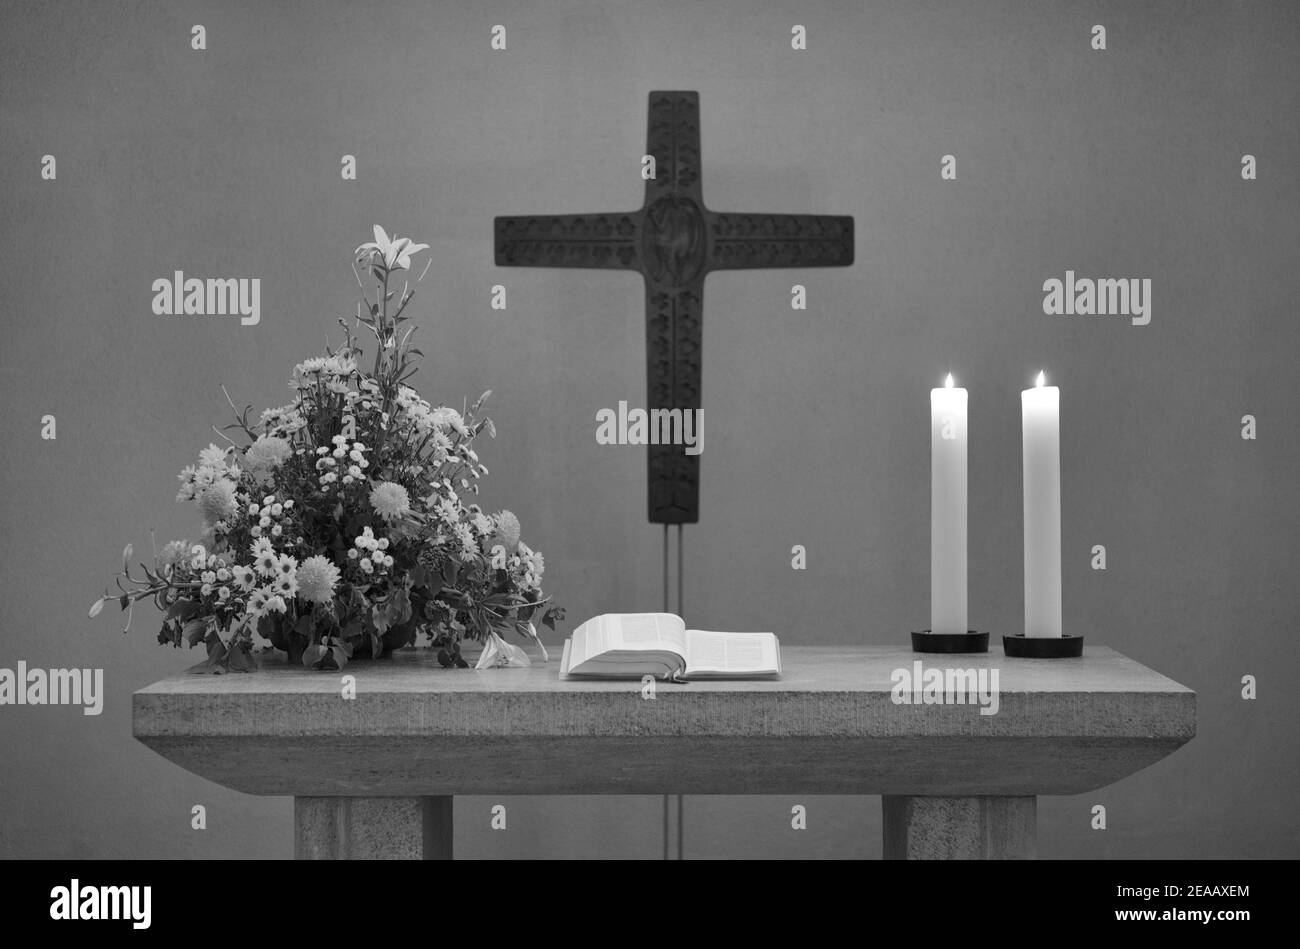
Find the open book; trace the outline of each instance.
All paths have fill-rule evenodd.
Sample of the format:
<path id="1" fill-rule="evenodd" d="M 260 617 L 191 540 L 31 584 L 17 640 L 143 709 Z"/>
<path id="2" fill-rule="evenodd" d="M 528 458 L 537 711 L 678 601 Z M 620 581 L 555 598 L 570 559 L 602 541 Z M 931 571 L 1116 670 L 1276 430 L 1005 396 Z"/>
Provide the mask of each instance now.
<path id="1" fill-rule="evenodd" d="M 664 613 L 601 614 L 582 624 L 565 643 L 560 668 L 560 676 L 626 677 L 637 678 L 648 674 L 660 679 L 729 678 L 748 678 L 780 675 L 779 641 L 773 633 L 712 632 L 686 629 L 684 621 L 676 615 Z"/>

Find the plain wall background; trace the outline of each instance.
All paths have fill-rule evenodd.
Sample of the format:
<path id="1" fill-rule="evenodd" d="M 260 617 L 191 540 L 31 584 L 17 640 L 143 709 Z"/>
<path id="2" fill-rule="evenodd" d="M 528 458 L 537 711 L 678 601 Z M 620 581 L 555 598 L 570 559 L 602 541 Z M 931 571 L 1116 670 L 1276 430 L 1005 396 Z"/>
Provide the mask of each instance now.
<path id="1" fill-rule="evenodd" d="M 642 284 L 635 274 L 495 268 L 492 215 L 636 209 L 650 89 L 701 92 L 705 200 L 712 209 L 854 214 L 857 258 L 851 269 L 714 273 L 706 283 L 703 523 L 687 530 L 687 620 L 705 628 L 773 628 L 788 643 L 900 643 L 928 617 L 928 390 L 951 368 L 970 390 L 970 617 L 983 629 L 1018 632 L 1022 621 L 1019 392 L 1042 367 L 1061 388 L 1065 624 L 1197 690 L 1199 737 L 1161 764 L 1094 794 L 1040 802 L 1041 856 L 1297 857 L 1297 746 L 1297 356 L 1300 10 L 1288 3 L 801 3 L 5 4 L 0 32 L 2 375 L 0 666 L 103 666 L 108 700 L 99 718 L 65 707 L 0 707 L 0 856 L 289 857 L 291 801 L 245 797 L 188 775 L 130 738 L 130 692 L 202 658 L 156 644 L 157 617 L 142 609 L 129 635 L 84 611 L 116 569 L 121 546 L 196 534 L 197 511 L 173 502 L 177 474 L 229 419 L 218 385 L 260 408 L 285 402 L 291 365 L 318 350 L 357 299 L 348 256 L 376 224 L 431 244 L 432 268 L 413 306 L 426 359 L 414 381 L 428 399 L 455 404 L 488 388 L 500 438 L 482 443 L 486 505 L 516 510 L 570 618 L 659 607 L 660 529 L 644 522 L 645 463 L 641 450 L 596 445 L 595 410 L 645 399 Z M 686 855 L 861 856 L 880 852 L 877 798 L 686 799 Z M 508 833 L 488 831 L 488 798 L 457 800 L 457 855 L 659 855 L 661 802 L 650 798 L 513 799 Z M 188 275 L 261 277 L 263 321 L 152 315 L 150 283 L 178 268 Z M 1070 269 L 1089 277 L 1150 277 L 1153 320 L 1043 315 L 1041 283 Z M 810 804 L 809 831 L 789 831 L 790 804 Z M 357 155 L 360 180 L 340 180 L 341 155 Z M 1109 830 L 1089 830 L 1090 807 L 1107 805 Z M 488 49 L 494 23 L 508 26 L 508 51 Z M 809 50 L 790 50 L 791 24 L 807 26 Z M 790 311 L 794 282 L 808 286 L 808 311 Z M 1258 701 L 1240 699 L 1242 674 L 1259 677 Z M 940 157 L 957 156 L 958 181 L 940 181 Z M 1091 545 L 1106 545 L 1109 570 L 1089 569 Z M 189 829 L 192 804 L 207 806 L 208 831 Z M 1107 26 L 1108 50 L 1090 50 L 1091 24 Z M 508 310 L 489 309 L 494 283 L 509 287 Z M 1258 157 L 1258 181 L 1240 179 L 1242 154 Z M 808 570 L 790 570 L 791 545 L 807 546 Z M 1243 414 L 1258 416 L 1258 440 L 1239 438 Z M 192 24 L 207 27 L 207 51 L 190 50 Z M 42 155 L 57 156 L 58 180 L 40 179 Z M 57 416 L 57 441 L 38 436 L 45 413 Z"/>

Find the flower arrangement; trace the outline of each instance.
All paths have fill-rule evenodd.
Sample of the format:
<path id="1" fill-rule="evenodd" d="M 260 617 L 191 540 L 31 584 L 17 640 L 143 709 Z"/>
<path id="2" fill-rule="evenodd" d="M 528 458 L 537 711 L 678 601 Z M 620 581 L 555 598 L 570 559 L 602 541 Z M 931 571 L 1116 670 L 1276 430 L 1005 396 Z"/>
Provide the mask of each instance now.
<path id="1" fill-rule="evenodd" d="M 376 225 L 373 240 L 357 248 L 352 266 L 364 298 L 352 327 L 343 319 L 343 346 L 297 364 L 292 374 L 293 401 L 250 420 L 251 405 L 240 412 L 225 393 L 237 420 L 218 432 L 228 445 L 211 445 L 180 473 L 179 501 L 193 501 L 204 521 L 199 541 L 170 541 L 134 576 L 127 545 L 115 594 L 107 592 L 91 606 L 91 617 L 115 599 L 130 618 L 136 603 L 149 597 L 164 615 L 158 641 L 175 646 L 205 644 L 211 672 L 250 670 L 254 632 L 312 669 L 338 669 L 358 655 L 378 657 L 425 634 L 444 666 L 467 666 L 459 650 L 464 637 L 508 649 L 501 637 L 512 631 L 539 643 L 534 619 L 553 629 L 564 613 L 541 590 L 545 559 L 521 540 L 519 520 L 508 510 L 490 514 L 466 500 L 488 472 L 471 444 L 484 431 L 495 438 L 493 422 L 479 413 L 490 391 L 460 411 L 425 401 L 406 382 L 417 370 L 406 311 L 416 289 L 406 280 L 399 297 L 394 280 L 427 245 L 389 235 Z M 373 369 L 360 368 L 364 355 L 353 331 L 363 327 L 375 338 Z M 366 292 L 363 271 L 375 282 L 375 299 Z M 224 433 L 233 429 L 248 443 L 241 446 Z"/>

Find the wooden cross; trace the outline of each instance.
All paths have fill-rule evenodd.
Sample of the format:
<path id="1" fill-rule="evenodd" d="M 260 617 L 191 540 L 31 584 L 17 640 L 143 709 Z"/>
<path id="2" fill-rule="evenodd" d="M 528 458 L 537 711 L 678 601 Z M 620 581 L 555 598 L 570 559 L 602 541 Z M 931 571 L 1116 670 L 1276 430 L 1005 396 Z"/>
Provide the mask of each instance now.
<path id="1" fill-rule="evenodd" d="M 701 405 L 702 304 L 704 277 L 712 270 L 846 266 L 854 261 L 853 217 L 835 216 L 714 212 L 704 206 L 701 187 L 701 157 L 698 92 L 691 91 L 651 91 L 646 153 L 654 158 L 655 178 L 647 179 L 644 204 L 639 211 L 577 215 L 496 217 L 495 222 L 496 265 L 634 270 L 645 280 L 646 348 L 649 408 L 697 410 Z M 648 450 L 649 522 L 668 524 L 696 523 L 699 518 L 699 455 L 686 455 L 681 445 L 649 445 Z"/>

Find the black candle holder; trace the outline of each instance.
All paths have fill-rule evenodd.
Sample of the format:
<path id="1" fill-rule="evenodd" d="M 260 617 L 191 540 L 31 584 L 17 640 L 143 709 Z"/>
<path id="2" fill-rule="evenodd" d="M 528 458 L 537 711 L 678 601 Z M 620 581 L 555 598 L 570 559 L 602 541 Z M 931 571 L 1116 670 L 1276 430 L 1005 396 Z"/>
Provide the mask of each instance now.
<path id="1" fill-rule="evenodd" d="M 1022 633 L 1003 636 L 1004 653 L 1007 657 L 1052 659 L 1061 658 L 1076 658 L 1082 656 L 1084 637 L 1066 635 L 1059 637 L 1028 637 Z"/>
<path id="2" fill-rule="evenodd" d="M 914 652 L 925 653 L 987 653 L 988 649 L 989 633 L 970 630 L 965 633 L 934 633 L 927 629 L 922 631 L 911 631 L 912 648 Z"/>

